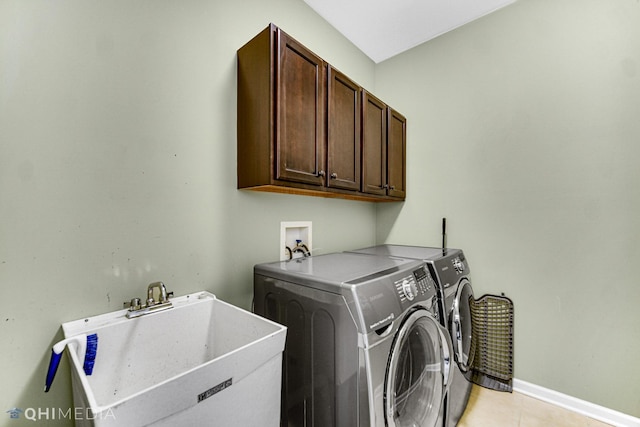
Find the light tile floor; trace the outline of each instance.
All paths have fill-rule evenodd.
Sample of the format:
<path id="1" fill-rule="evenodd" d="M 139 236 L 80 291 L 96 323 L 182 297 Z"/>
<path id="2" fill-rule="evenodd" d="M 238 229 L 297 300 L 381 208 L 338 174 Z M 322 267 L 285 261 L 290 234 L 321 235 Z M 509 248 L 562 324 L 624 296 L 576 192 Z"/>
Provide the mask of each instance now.
<path id="1" fill-rule="evenodd" d="M 470 397 L 467 407 L 457 427 L 609 427 L 609 425 L 582 415 L 536 399 L 516 392 L 510 393 L 494 391 L 474 385 Z"/>

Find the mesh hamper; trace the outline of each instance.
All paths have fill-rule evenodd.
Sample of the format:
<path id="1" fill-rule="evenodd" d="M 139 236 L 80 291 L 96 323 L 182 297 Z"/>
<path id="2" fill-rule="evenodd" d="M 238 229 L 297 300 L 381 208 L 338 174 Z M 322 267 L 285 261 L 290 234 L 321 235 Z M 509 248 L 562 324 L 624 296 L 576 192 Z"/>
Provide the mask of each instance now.
<path id="1" fill-rule="evenodd" d="M 476 341 L 474 359 L 470 379 L 473 383 L 490 389 L 508 392 L 512 392 L 513 368 L 513 333 L 514 311 L 513 303 L 509 298 L 492 295 L 485 295 L 477 300 L 470 300 L 472 324 L 472 333 Z"/>

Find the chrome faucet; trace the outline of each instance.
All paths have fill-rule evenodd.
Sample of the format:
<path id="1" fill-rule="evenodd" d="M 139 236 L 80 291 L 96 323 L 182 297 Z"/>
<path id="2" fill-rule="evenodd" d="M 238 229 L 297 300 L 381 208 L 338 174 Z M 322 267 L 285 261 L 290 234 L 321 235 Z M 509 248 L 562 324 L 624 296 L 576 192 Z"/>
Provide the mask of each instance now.
<path id="1" fill-rule="evenodd" d="M 173 296 L 173 292 L 167 292 L 166 287 L 163 282 L 155 282 L 148 285 L 146 304 L 142 305 L 139 298 L 134 298 L 128 303 L 124 303 L 125 307 L 130 307 L 126 314 L 126 318 L 133 318 L 154 312 L 172 308 L 173 306 L 169 298 Z M 158 294 L 157 300 L 154 298 L 156 293 Z M 158 292 L 154 292 L 157 288 Z"/>
<path id="2" fill-rule="evenodd" d="M 165 286 L 163 282 L 155 282 L 148 285 L 147 294 L 147 306 L 152 306 L 160 303 L 164 303 L 168 301 L 167 291 Z M 154 299 L 154 289 L 159 289 L 159 298 L 157 302 Z"/>

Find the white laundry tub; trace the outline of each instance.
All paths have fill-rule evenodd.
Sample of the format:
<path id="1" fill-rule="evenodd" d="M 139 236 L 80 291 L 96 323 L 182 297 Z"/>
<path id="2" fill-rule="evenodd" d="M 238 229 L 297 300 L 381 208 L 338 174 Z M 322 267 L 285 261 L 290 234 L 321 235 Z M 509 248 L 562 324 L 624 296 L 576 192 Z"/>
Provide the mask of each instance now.
<path id="1" fill-rule="evenodd" d="M 127 309 L 62 324 L 65 338 L 81 334 L 98 333 L 98 347 L 93 374 L 87 377 L 75 352 L 70 351 L 71 369 L 76 425 L 121 426 L 165 425 L 278 426 L 280 417 L 281 361 L 286 335 L 285 327 L 219 300 L 212 293 L 201 292 L 171 299 L 174 308 L 131 319 L 126 318 Z"/>

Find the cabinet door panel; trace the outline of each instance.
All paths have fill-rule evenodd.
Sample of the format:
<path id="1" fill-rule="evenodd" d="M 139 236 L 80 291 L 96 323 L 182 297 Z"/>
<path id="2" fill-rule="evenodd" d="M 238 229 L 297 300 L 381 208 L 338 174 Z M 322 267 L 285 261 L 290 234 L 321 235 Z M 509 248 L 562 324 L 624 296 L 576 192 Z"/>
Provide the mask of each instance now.
<path id="1" fill-rule="evenodd" d="M 386 195 L 387 181 L 386 171 L 387 155 L 387 118 L 386 105 L 365 91 L 363 91 L 363 139 L 362 152 L 363 157 L 362 166 L 363 170 L 362 175 L 362 191 L 366 193 L 381 195 Z"/>
<path id="2" fill-rule="evenodd" d="M 361 125 L 360 121 L 361 113 L 361 89 L 358 85 L 343 74 L 329 66 L 328 71 L 329 86 L 328 101 L 328 147 L 327 156 L 328 160 L 327 171 L 328 177 L 327 186 L 356 191 L 360 189 L 360 181 Z"/>
<path id="3" fill-rule="evenodd" d="M 276 78 L 277 95 L 276 102 L 278 113 L 276 127 L 276 179 L 295 181 L 319 185 L 324 185 L 325 142 L 326 76 L 325 63 L 317 56 L 278 29 L 278 56 Z"/>
<path id="4" fill-rule="evenodd" d="M 389 196 L 404 198 L 406 191 L 406 130 L 406 118 L 393 109 L 389 108 L 388 121 L 389 128 L 388 135 L 388 183 L 389 187 L 388 192 Z"/>

